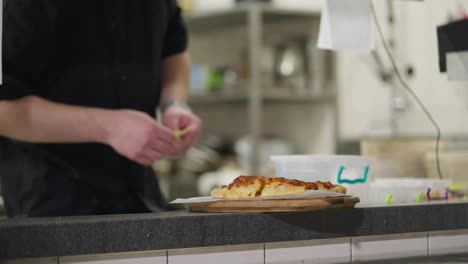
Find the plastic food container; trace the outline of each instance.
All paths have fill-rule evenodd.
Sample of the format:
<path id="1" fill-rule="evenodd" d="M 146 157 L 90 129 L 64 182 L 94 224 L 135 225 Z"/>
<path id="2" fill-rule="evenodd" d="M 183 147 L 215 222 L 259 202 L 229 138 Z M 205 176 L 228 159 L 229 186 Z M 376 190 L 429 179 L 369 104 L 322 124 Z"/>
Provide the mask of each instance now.
<path id="1" fill-rule="evenodd" d="M 271 161 L 273 162 L 276 172 L 276 176 L 280 177 L 303 180 L 304 181 L 328 181 L 341 184 L 362 184 L 367 182 L 368 176 L 370 169 L 372 158 L 360 156 L 334 155 L 281 155 L 277 156 L 271 156 Z"/>
<path id="2" fill-rule="evenodd" d="M 441 200 L 448 199 L 448 189 L 451 184 L 452 180 L 425 179 L 414 178 L 389 178 L 385 179 L 377 179 L 369 185 L 369 200 L 373 202 L 390 204 L 397 203 L 419 202 L 431 200 Z"/>

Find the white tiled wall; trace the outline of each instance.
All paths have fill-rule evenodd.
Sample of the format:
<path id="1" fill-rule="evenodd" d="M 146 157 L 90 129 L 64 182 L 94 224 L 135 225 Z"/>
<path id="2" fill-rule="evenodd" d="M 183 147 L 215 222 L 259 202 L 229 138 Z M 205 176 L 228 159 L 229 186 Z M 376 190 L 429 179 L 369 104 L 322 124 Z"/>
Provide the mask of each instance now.
<path id="1" fill-rule="evenodd" d="M 194 264 L 237 264 L 241 263 L 250 264 L 264 264 L 264 244 L 254 244 L 252 245 L 247 245 L 225 246 L 221 247 L 199 248 L 189 249 L 173 250 L 169 251 L 168 264 L 183 264 L 187 263 Z"/>
<path id="2" fill-rule="evenodd" d="M 416 234 L 407 234 L 395 235 L 362 237 L 352 238 L 351 241 L 351 249 L 352 261 L 361 261 L 382 259 L 399 258 L 421 256 L 425 256 L 428 254 L 427 239 L 427 233 L 420 233 Z"/>
<path id="3" fill-rule="evenodd" d="M 432 255 L 455 254 L 468 253 L 468 230 L 455 230 L 457 231 L 434 232 L 429 232 L 429 254 Z"/>
<path id="4" fill-rule="evenodd" d="M 350 242 L 350 238 L 345 238 L 341 239 L 315 240 L 306 241 L 273 243 L 266 244 L 265 251 L 265 263 L 274 264 L 283 264 L 308 263 L 321 264 L 344 263 L 349 263 L 351 259 Z"/>
<path id="5" fill-rule="evenodd" d="M 417 257 L 431 255 L 453 254 L 468 253 L 468 230 L 462 230 L 422 233 L 331 239 L 271 243 L 201 248 L 181 249 L 165 251 L 157 251 L 133 253 L 82 256 L 68 257 L 0 261 L 0 264 L 112 264 L 180 264 L 186 263 L 195 264 L 201 263 L 206 264 L 214 263 L 229 264 L 302 264 L 312 263 L 317 264 L 346 263 L 362 261 L 411 257 Z"/>
<path id="6" fill-rule="evenodd" d="M 130 253 L 118 254 L 81 256 L 71 257 L 60 257 L 60 264 L 167 264 L 167 251 L 160 251 L 156 252 L 152 252 Z"/>

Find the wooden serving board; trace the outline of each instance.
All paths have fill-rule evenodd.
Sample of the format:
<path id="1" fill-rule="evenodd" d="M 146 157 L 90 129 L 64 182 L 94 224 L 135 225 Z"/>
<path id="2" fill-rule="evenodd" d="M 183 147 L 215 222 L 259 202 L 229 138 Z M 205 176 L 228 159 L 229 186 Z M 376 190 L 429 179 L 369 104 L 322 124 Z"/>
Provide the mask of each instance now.
<path id="1" fill-rule="evenodd" d="M 361 200 L 357 197 L 343 196 L 345 197 L 318 198 L 306 199 L 289 199 L 267 200 L 235 200 L 217 201 L 202 203 L 197 203 L 185 204 L 186 208 L 191 211 L 198 212 L 236 213 L 237 212 L 282 212 L 305 211 L 317 211 L 338 208 L 353 208 Z"/>

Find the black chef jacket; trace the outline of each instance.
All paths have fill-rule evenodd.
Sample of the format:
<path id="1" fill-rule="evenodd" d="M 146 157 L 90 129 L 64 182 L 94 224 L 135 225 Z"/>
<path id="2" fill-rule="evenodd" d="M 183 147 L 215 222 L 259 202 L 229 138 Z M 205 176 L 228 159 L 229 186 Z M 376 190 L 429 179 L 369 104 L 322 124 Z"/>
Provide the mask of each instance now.
<path id="1" fill-rule="evenodd" d="M 0 88 L 0 100 L 11 100 L 30 95 L 35 95 L 55 102 L 112 109 L 133 109 L 145 112 L 153 116 L 160 97 L 161 83 L 161 63 L 164 58 L 185 51 L 187 43 L 186 30 L 175 0 L 8 0 L 4 12 L 3 60 L 4 83 Z M 157 181 L 151 168 L 141 166 L 121 156 L 107 145 L 90 143 L 82 144 L 33 144 L 0 138 L 0 172 L 3 194 L 8 214 L 12 216 L 39 216 L 146 212 L 160 210 L 163 204 Z"/>

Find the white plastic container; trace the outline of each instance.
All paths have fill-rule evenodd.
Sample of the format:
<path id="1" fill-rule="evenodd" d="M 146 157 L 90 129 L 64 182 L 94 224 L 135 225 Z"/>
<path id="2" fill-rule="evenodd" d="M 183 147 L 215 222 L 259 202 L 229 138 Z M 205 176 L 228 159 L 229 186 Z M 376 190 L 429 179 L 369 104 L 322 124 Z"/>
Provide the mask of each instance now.
<path id="1" fill-rule="evenodd" d="M 262 169 L 268 164 L 269 159 L 272 155 L 288 153 L 293 153 L 294 149 L 293 145 L 281 139 L 270 138 L 272 139 L 262 139 L 261 144 L 259 162 Z M 234 146 L 241 169 L 247 171 L 251 171 L 252 151 L 252 138 L 249 136 L 244 136 L 236 142 Z"/>
<path id="2" fill-rule="evenodd" d="M 275 166 L 276 176 L 280 177 L 296 179 L 307 181 L 329 181 L 333 183 L 343 183 L 354 184 L 367 182 L 368 174 L 370 169 L 372 158 L 360 156 L 332 155 L 282 155 L 278 156 L 271 156 L 271 160 Z"/>
<path id="3" fill-rule="evenodd" d="M 373 158 L 361 156 L 339 155 L 284 155 L 280 156 L 270 156 L 275 168 L 277 177 L 291 178 L 306 181 L 328 181 L 346 186 L 348 195 L 360 197 L 361 201 L 364 202 L 368 200 L 369 179 L 368 175 L 371 169 L 371 163 Z"/>
<path id="4" fill-rule="evenodd" d="M 452 182 L 451 180 L 426 179 L 414 178 L 387 178 L 385 179 L 377 179 L 369 185 L 369 201 L 377 203 L 386 203 L 390 204 L 399 203 L 412 203 L 427 200 L 427 192 L 429 188 L 433 192 L 438 192 L 443 196 Z"/>

